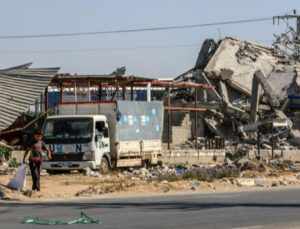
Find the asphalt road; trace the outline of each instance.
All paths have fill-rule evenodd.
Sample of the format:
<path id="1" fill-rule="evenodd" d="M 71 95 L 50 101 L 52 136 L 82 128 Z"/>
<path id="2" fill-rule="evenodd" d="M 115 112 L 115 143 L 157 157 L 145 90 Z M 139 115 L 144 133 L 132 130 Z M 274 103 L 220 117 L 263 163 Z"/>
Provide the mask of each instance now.
<path id="1" fill-rule="evenodd" d="M 182 229 L 189 228 L 220 228 L 224 229 L 231 228 L 247 228 L 251 229 L 268 228 L 300 228 L 300 190 L 296 189 L 286 189 L 284 190 L 277 190 L 244 192 L 209 194 L 179 195 L 169 196 L 171 195 L 160 196 L 129 198 L 120 198 L 73 201 L 53 202 L 27 203 L 0 202 L 0 228 L 7 229 L 12 228 L 16 229 L 21 228 L 118 228 L 152 228 L 178 228 Z M 52 226 L 34 226 L 20 223 L 24 217 L 37 217 L 58 220 L 68 221 L 79 217 L 81 211 L 94 218 L 102 221 L 101 225 L 94 224 L 84 225 Z"/>

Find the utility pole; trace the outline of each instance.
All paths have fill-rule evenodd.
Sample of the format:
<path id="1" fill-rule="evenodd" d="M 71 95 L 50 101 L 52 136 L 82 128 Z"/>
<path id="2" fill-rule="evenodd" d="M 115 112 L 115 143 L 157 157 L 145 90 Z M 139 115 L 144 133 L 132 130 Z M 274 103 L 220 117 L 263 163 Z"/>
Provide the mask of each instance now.
<path id="1" fill-rule="evenodd" d="M 288 31 L 287 32 L 280 35 L 279 36 L 275 35 L 276 39 L 277 40 L 273 43 L 275 44 L 279 44 L 283 46 L 290 51 L 292 51 L 294 56 L 299 59 L 300 59 L 300 15 L 297 15 L 297 14 L 296 10 L 293 10 L 293 14 L 278 16 L 273 17 L 273 25 L 277 21 L 279 25 L 280 20 L 284 21 L 288 27 Z M 288 22 L 291 19 L 296 19 L 296 29 L 295 29 L 291 26 L 290 26 Z M 291 38 L 290 39 L 289 34 L 291 34 Z"/>
<path id="2" fill-rule="evenodd" d="M 297 16 L 297 43 L 300 44 L 300 20 L 300 16 Z M 300 51 L 300 46 L 299 48 L 300 45 L 297 47 L 297 53 L 299 59 Z"/>

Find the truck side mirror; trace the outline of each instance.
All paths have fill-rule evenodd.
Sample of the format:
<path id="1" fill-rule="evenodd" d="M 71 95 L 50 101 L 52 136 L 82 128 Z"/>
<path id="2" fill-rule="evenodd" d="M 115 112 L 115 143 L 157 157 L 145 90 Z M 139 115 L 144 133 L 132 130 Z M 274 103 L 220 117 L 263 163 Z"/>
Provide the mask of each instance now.
<path id="1" fill-rule="evenodd" d="M 108 137 L 108 128 L 104 128 L 103 132 L 104 136 L 104 137 Z"/>

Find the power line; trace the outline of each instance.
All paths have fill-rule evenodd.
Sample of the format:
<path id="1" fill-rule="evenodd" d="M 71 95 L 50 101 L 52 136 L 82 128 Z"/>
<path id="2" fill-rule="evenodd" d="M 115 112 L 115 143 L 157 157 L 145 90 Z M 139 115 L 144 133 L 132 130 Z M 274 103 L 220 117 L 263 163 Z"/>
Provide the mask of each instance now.
<path id="1" fill-rule="evenodd" d="M 149 28 L 129 29 L 123 30 L 115 30 L 101 31 L 89 32 L 67 33 L 43 34 L 20 35 L 2 36 L 0 36 L 0 39 L 15 39 L 32 38 L 36 38 L 57 37 L 66 37 L 73 36 L 94 35 L 107 34 L 128 33 L 138 32 L 155 31 L 166 30 L 183 29 L 201 27 L 215 26 L 220 25 L 236 24 L 245 23 L 249 23 L 266 21 L 273 20 L 273 19 L 274 18 L 271 17 L 267 18 L 261 18 L 251 19 L 241 20 L 229 21 L 212 23 L 200 24 L 187 25 L 177 26 L 157 27 Z"/>
<path id="2" fill-rule="evenodd" d="M 15 54 L 34 53 L 53 53 L 80 52 L 89 52 L 104 51 L 108 51 L 129 50 L 134 50 L 151 49 L 155 49 L 176 48 L 196 47 L 200 47 L 202 44 L 194 43 L 196 44 L 189 44 L 169 45 L 148 46 L 139 46 L 127 47 L 107 48 L 93 48 L 73 49 L 58 49 L 38 50 L 0 50 L 0 55 L 3 54 Z M 273 42 L 273 40 L 255 40 L 255 42 Z"/>
<path id="3" fill-rule="evenodd" d="M 17 51 L 9 50 L 0 50 L 0 54 L 13 54 L 32 53 L 55 53 L 64 52 L 62 53 L 69 52 L 86 52 L 101 51 L 105 51 L 124 50 L 129 50 L 148 49 L 153 49 L 170 48 L 174 48 L 193 47 L 199 47 L 201 46 L 200 42 L 199 44 L 189 44 L 175 45 L 171 45 L 151 46 L 141 46 L 118 48 L 103 48 L 83 49 L 64 49 L 44 50 L 15 50 Z"/>

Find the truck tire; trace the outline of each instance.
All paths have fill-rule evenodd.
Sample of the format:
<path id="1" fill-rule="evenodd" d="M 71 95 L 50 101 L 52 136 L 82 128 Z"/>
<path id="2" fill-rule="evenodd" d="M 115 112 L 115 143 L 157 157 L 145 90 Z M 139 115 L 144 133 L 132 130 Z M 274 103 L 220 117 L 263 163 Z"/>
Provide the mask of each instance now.
<path id="1" fill-rule="evenodd" d="M 101 161 L 100 168 L 100 172 L 103 173 L 108 173 L 110 169 L 107 159 L 103 157 Z"/>
<path id="2" fill-rule="evenodd" d="M 150 167 L 150 161 L 148 160 L 143 160 L 142 162 L 142 166 L 140 167 L 147 169 Z"/>

